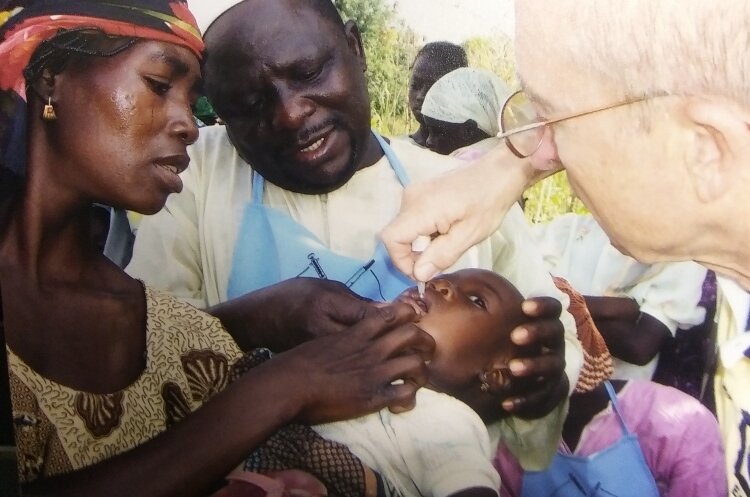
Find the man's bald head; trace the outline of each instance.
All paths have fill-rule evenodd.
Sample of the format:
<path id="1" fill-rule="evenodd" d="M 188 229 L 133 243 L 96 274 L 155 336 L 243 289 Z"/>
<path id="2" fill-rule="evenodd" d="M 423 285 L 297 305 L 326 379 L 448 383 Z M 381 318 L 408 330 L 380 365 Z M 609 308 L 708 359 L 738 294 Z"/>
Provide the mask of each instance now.
<path id="1" fill-rule="evenodd" d="M 559 64 L 568 65 L 616 89 L 622 98 L 647 96 L 663 93 L 690 95 L 708 94 L 726 97 L 745 105 L 750 104 L 750 43 L 747 26 L 750 19 L 750 3 L 745 0 L 726 0 L 719 3 L 702 0 L 597 0 L 586 3 L 585 8 L 576 0 L 525 0 L 516 2 L 517 37 L 520 44 L 530 45 L 535 40 L 546 40 L 534 47 L 542 58 L 547 51 L 550 57 L 560 58 Z M 528 59 L 519 58 L 519 70 L 522 76 Z"/>

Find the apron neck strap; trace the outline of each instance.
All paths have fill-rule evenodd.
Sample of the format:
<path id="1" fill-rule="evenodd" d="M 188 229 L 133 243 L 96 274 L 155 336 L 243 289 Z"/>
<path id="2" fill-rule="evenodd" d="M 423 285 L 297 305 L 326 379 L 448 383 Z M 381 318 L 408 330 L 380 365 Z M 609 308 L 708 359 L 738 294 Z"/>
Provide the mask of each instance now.
<path id="1" fill-rule="evenodd" d="M 612 405 L 613 411 L 617 417 L 623 433 L 625 435 L 629 435 L 630 433 L 620 410 L 617 398 L 617 395 L 610 381 L 606 380 L 604 384 Z"/>
<path id="2" fill-rule="evenodd" d="M 388 142 L 378 133 L 374 130 L 371 131 L 380 145 L 383 152 L 402 186 L 405 187 L 410 183 L 410 179 L 402 163 Z"/>
<path id="3" fill-rule="evenodd" d="M 265 181 L 264 177 L 260 174 L 253 168 L 252 175 L 252 192 L 251 203 L 256 204 L 262 204 Z"/>

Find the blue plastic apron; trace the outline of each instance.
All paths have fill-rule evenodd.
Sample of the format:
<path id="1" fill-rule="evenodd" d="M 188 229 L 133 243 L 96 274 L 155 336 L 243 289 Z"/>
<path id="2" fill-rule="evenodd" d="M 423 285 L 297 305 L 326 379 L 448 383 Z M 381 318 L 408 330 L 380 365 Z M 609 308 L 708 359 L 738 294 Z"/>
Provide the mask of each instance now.
<path id="1" fill-rule="evenodd" d="M 629 431 L 620 412 L 615 391 L 608 380 L 605 385 L 612 404 L 613 410 L 619 421 L 623 436 L 614 444 L 592 455 L 585 457 L 558 452 L 547 470 L 538 472 L 532 471 L 525 472 L 523 478 L 522 497 L 660 497 L 658 488 L 638 442 L 637 436 Z"/>
<path id="2" fill-rule="evenodd" d="M 394 267 L 384 247 L 379 243 L 370 260 L 360 260 L 335 253 L 323 244 L 313 233 L 279 210 L 263 205 L 262 200 L 265 181 L 259 173 L 253 171 L 253 189 L 251 201 L 245 208 L 235 248 L 227 291 L 228 298 L 232 299 L 252 291 L 295 277 L 310 277 L 334 280 L 345 284 L 359 295 L 375 300 L 385 301 L 393 299 L 405 289 L 413 285 L 412 281 Z M 409 182 L 408 176 L 389 144 L 381 136 L 373 132 L 399 181 L 405 187 Z"/>

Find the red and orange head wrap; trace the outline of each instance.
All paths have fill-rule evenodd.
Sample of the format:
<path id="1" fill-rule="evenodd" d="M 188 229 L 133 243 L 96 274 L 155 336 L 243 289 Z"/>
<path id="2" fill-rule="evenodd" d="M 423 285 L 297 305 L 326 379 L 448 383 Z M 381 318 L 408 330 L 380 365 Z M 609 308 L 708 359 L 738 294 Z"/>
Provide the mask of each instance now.
<path id="1" fill-rule="evenodd" d="M 186 0 L 108 0 L 104 1 L 88 0 L 33 0 L 20 3 L 24 5 L 0 12 L 0 90 L 12 90 L 25 99 L 25 84 L 23 72 L 33 53 L 41 42 L 53 37 L 62 29 L 71 29 L 87 27 L 98 29 L 110 35 L 138 38 L 169 42 L 187 47 L 200 57 L 204 47 L 195 19 L 188 9 Z"/>
<path id="2" fill-rule="evenodd" d="M 186 0 L 0 0 L 0 169 L 22 178 L 25 174 L 26 144 L 26 92 L 27 82 L 24 73 L 29 65 L 32 57 L 42 43 L 72 31 L 89 29 L 111 36 L 127 39 L 143 39 L 173 43 L 188 48 L 200 59 L 204 45 L 194 17 L 188 9 Z"/>

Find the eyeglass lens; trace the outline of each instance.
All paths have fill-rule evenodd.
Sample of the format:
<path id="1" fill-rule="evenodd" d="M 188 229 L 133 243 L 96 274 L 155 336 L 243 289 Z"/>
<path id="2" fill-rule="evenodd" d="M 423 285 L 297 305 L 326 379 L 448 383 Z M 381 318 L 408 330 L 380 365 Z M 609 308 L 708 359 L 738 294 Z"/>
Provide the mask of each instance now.
<path id="1" fill-rule="evenodd" d="M 503 132 L 510 131 L 539 121 L 538 117 L 524 92 L 515 92 L 506 102 L 502 110 L 500 118 L 500 127 Z M 506 137 L 509 146 L 514 153 L 521 157 L 527 157 L 532 155 L 538 148 L 544 133 L 544 125 L 543 126 Z"/>

